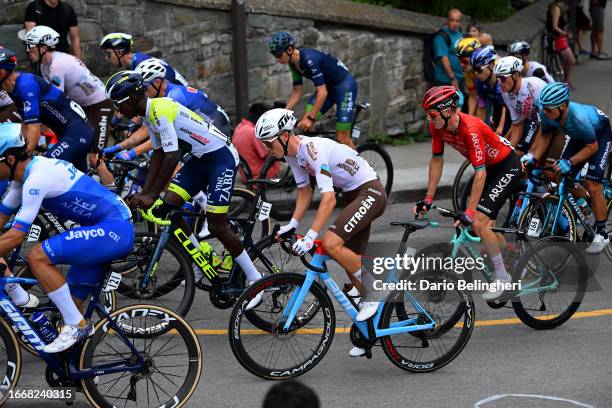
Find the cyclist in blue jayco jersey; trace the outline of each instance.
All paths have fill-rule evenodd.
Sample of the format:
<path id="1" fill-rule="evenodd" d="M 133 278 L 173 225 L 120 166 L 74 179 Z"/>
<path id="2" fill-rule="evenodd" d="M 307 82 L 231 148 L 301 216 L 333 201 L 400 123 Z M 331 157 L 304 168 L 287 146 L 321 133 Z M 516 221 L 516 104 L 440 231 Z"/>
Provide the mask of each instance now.
<path id="1" fill-rule="evenodd" d="M 351 127 L 357 95 L 357 83 L 344 64 L 338 59 L 326 53 L 307 48 L 296 48 L 294 39 L 288 32 L 276 32 L 268 44 L 269 50 L 279 63 L 289 65 L 293 79 L 293 90 L 285 108 L 292 111 L 299 102 L 303 92 L 303 77 L 310 79 L 316 88 L 316 92 L 310 99 L 298 126 L 305 130 L 310 130 L 318 118 L 324 114 L 335 104 L 336 108 L 336 133 L 337 141 L 355 148 L 350 136 Z"/>
<path id="2" fill-rule="evenodd" d="M 134 232 L 129 209 L 121 199 L 66 161 L 47 158 L 39 156 L 31 158 L 27 154 L 25 141 L 19 124 L 6 123 L 0 125 L 0 179 L 11 181 L 10 187 L 0 206 L 0 222 L 2 226 L 16 213 L 9 231 L 0 236 L 0 256 L 4 256 L 23 242 L 41 207 L 55 215 L 76 221 L 81 226 L 49 238 L 32 249 L 28 256 L 28 262 L 40 285 L 59 309 L 65 324 L 57 338 L 42 349 L 47 353 L 57 353 L 67 349 L 82 339 L 93 334 L 93 325 L 84 319 L 80 307 L 91 291 L 91 286 L 77 286 L 77 284 L 97 284 L 105 277 L 103 265 L 128 253 L 132 248 Z M 4 288 L 17 304 L 23 304 L 29 295 L 19 285 L 13 284 Z M 71 265 L 65 280 L 55 264 L 66 264 Z"/>
<path id="3" fill-rule="evenodd" d="M 24 127 L 23 132 L 27 142 L 27 151 L 33 151 L 37 145 L 41 134 L 41 125 L 48 127 L 56 133 L 59 142 L 45 153 L 49 157 L 66 160 L 72 163 L 81 171 L 85 171 L 87 166 L 87 155 L 91 149 L 94 139 L 93 129 L 87 121 L 86 115 L 80 105 L 66 97 L 59 89 L 48 83 L 42 78 L 29 73 L 23 73 L 15 70 L 17 62 L 14 52 L 3 47 L 0 51 L 0 79 L 1 89 L 5 90 L 14 102 L 21 116 Z"/>
<path id="4" fill-rule="evenodd" d="M 131 49 L 133 45 L 133 40 L 131 35 L 123 33 L 110 33 L 103 37 L 100 43 L 100 47 L 104 50 L 105 59 L 109 61 L 112 66 L 133 70 L 143 61 L 154 57 L 144 53 L 133 53 Z M 167 62 L 162 60 L 167 72 L 167 80 L 175 84 L 187 86 L 188 82 L 179 72 L 172 67 Z"/>
<path id="5" fill-rule="evenodd" d="M 556 170 L 562 174 L 577 174 L 588 161 L 588 169 L 584 186 L 590 195 L 595 221 L 595 230 L 596 234 L 592 243 L 586 250 L 587 253 L 601 253 L 610 242 L 606 229 L 607 215 L 607 207 L 602 184 L 606 165 L 611 146 L 612 132 L 609 118 L 601 111 L 594 106 L 581 104 L 570 101 L 570 90 L 568 84 L 556 82 L 548 85 L 543 89 L 539 97 L 540 114 L 542 134 L 541 139 L 535 142 L 535 147 L 520 160 L 527 166 L 534 165 L 537 160 L 542 157 L 550 142 L 552 129 L 561 129 L 570 137 L 569 142 L 562 154 L 561 159 L 556 161 L 554 166 Z"/>

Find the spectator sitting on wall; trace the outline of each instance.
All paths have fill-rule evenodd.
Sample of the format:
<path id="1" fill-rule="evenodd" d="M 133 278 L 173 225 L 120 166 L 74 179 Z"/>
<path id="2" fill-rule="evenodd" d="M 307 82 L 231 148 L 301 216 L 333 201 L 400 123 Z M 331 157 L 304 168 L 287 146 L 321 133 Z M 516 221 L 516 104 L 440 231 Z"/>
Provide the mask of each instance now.
<path id="1" fill-rule="evenodd" d="M 48 26 L 60 34 L 60 39 L 55 50 L 72 54 L 82 61 L 82 55 L 78 23 L 75 11 L 69 4 L 58 0 L 35 0 L 28 4 L 26 11 L 24 20 L 25 30 L 21 30 L 18 35 L 21 40 L 25 42 L 25 34 L 35 26 L 40 25 Z M 70 46 L 68 43 L 68 35 L 70 35 Z"/>
<path id="2" fill-rule="evenodd" d="M 250 169 L 253 178 L 259 178 L 262 167 L 267 157 L 267 151 L 261 142 L 255 136 L 255 124 L 261 115 L 272 108 L 272 107 L 264 103 L 254 103 L 249 107 L 248 117 L 244 119 L 237 125 L 232 138 L 232 143 L 236 148 L 241 156 L 247 163 Z M 280 166 L 280 162 L 276 161 L 263 178 L 272 178 L 276 176 Z"/>
<path id="3" fill-rule="evenodd" d="M 457 9 L 449 10 L 446 25 L 441 28 L 441 31 L 445 31 L 450 41 L 448 45 L 443 35 L 437 34 L 433 42 L 434 46 L 435 66 L 434 72 L 435 76 L 435 85 L 451 85 L 459 90 L 463 90 L 463 80 L 464 76 L 462 67 L 454 49 L 463 36 L 461 29 L 461 12 Z"/>
<path id="4" fill-rule="evenodd" d="M 319 408 L 320 406 L 318 397 L 311 388 L 295 380 L 289 380 L 277 384 L 271 387 L 268 392 L 263 403 L 263 408 Z"/>

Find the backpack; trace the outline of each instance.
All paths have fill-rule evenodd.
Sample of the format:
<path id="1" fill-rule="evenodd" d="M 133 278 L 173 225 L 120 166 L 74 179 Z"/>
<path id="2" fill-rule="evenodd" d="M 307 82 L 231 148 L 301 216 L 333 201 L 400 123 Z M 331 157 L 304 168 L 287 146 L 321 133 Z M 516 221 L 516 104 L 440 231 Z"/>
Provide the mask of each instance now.
<path id="1" fill-rule="evenodd" d="M 451 45 L 451 40 L 449 36 L 444 30 L 439 30 L 427 36 L 424 41 L 424 49 L 422 61 L 424 70 L 424 76 L 427 81 L 434 81 L 435 79 L 434 71 L 435 63 L 434 44 L 434 40 L 437 35 L 442 35 L 448 47 L 452 46 Z"/>

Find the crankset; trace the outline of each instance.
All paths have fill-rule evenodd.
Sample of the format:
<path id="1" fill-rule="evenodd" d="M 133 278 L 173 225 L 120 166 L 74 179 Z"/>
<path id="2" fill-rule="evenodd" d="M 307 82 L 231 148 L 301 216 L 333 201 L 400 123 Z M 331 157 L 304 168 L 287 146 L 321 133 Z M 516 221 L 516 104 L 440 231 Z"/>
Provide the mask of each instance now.
<path id="1" fill-rule="evenodd" d="M 228 309 L 234 305 L 237 297 L 236 294 L 226 293 L 222 293 L 222 289 L 227 286 L 228 278 L 220 278 L 222 284 L 218 288 L 212 287 L 209 292 L 210 302 L 216 307 L 220 309 Z"/>
<path id="2" fill-rule="evenodd" d="M 365 355 L 368 359 L 372 358 L 371 348 L 374 346 L 378 339 L 377 338 L 373 339 L 366 339 L 357 327 L 357 326 L 353 324 L 350 330 L 350 339 L 353 345 L 366 350 L 366 355 Z"/>

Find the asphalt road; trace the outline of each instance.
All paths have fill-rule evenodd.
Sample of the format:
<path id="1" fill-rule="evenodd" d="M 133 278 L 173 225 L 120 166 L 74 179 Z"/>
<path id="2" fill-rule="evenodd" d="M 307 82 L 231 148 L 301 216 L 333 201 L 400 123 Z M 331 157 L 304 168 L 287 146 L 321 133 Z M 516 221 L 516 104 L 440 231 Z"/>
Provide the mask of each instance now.
<path id="1" fill-rule="evenodd" d="M 612 373 L 612 289 L 611 264 L 606 260 L 600 265 L 595 277 L 604 290 L 587 294 L 576 317 L 557 329 L 550 331 L 536 331 L 521 324 L 511 309 L 492 310 L 476 295 L 477 325 L 467 347 L 457 359 L 439 371 L 427 374 L 411 374 L 398 369 L 388 361 L 379 346 L 374 348 L 372 360 L 348 357 L 348 350 L 352 347 L 347 334 L 337 333 L 330 350 L 321 363 L 299 379 L 315 389 L 323 407 L 476 407 L 496 408 L 509 407 L 612 407 L 612 389 L 609 384 Z M 260 379 L 245 371 L 234 358 L 225 333 L 230 310 L 218 310 L 211 305 L 207 293 L 199 291 L 188 317 L 194 328 L 199 330 L 204 357 L 204 371 L 198 388 L 187 406 L 196 407 L 259 407 L 271 383 Z M 401 238 L 401 230 L 389 226 L 389 222 L 406 219 L 409 209 L 406 204 L 389 205 L 384 215 L 373 227 L 371 241 L 386 242 L 396 245 Z M 24 353 L 25 361 L 18 389 L 46 388 L 43 373 L 44 367 L 38 359 Z M 443 240 L 450 239 L 452 231 L 449 227 L 421 231 L 409 241 L 417 247 L 434 239 Z M 42 406 L 41 401 L 12 401 L 5 406 Z M 348 327 L 346 318 L 336 304 L 338 315 L 337 327 Z M 88 406 L 83 395 L 79 395 L 75 407 Z M 45 407 L 65 406 L 61 403 L 44 402 Z M 334 272 L 339 282 L 344 282 L 342 272 Z M 221 334 L 205 334 L 217 329 Z"/>

